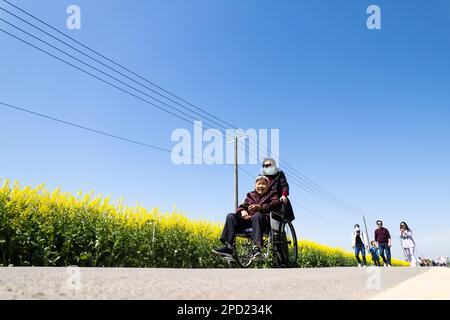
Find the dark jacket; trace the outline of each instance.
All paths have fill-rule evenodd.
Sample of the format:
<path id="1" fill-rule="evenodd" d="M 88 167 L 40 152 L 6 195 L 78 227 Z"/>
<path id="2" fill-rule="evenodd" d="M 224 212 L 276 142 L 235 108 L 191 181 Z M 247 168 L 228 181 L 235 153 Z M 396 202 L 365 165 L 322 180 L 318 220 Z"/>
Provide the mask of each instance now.
<path id="1" fill-rule="evenodd" d="M 376 229 L 375 232 L 375 241 L 377 241 L 379 243 L 387 243 L 389 239 L 391 239 L 390 233 L 389 232 L 387 228 L 381 227 L 380 229 Z"/>
<path id="2" fill-rule="evenodd" d="M 266 175 L 267 178 L 269 178 L 271 185 L 270 183 L 270 188 L 276 190 L 276 191 L 280 198 L 283 195 L 288 196 L 289 194 L 289 185 L 287 181 L 286 177 L 283 171 L 279 170 L 277 174 L 273 175 Z"/>
<path id="3" fill-rule="evenodd" d="M 279 170 L 277 174 L 271 176 L 267 175 L 266 176 L 270 181 L 270 188 L 276 192 L 279 198 L 284 195 L 284 196 L 288 196 L 289 194 L 289 185 L 287 181 L 286 177 L 283 171 Z M 294 212 L 290 201 L 289 200 L 285 206 L 283 203 L 283 207 L 285 218 L 289 220 L 289 221 L 293 221 L 295 218 Z"/>
<path id="4" fill-rule="evenodd" d="M 249 206 L 253 204 L 258 204 L 262 206 L 260 212 L 264 214 L 268 214 L 272 211 L 279 211 L 281 207 L 281 204 L 277 193 L 274 190 L 270 189 L 267 193 L 261 196 L 255 191 L 249 192 L 246 198 L 242 204 L 237 208 L 236 213 L 238 214 L 245 210 L 250 213 L 248 210 Z"/>

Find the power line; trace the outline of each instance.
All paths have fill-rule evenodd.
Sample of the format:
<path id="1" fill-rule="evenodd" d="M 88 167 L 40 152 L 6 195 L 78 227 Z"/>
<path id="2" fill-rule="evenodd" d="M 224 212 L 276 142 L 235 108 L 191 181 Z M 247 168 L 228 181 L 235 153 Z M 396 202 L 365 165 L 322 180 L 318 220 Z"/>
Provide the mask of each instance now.
<path id="1" fill-rule="evenodd" d="M 41 113 L 37 112 L 21 107 L 13 105 L 0 101 L 0 106 L 6 107 L 11 109 L 29 114 L 66 125 L 87 131 L 96 134 L 105 136 L 122 141 L 128 143 L 134 144 L 155 150 L 164 152 L 172 154 L 178 154 L 178 153 L 168 149 L 158 146 L 149 144 L 125 137 L 88 127 L 72 122 L 53 117 L 46 114 Z M 290 199 L 291 202 L 297 206 L 304 209 L 312 214 L 341 226 L 345 226 L 329 218 L 319 214 L 301 205 Z M 252 178 L 255 178 L 249 171 L 241 167 L 239 169 L 248 175 Z M 190 155 L 188 157 L 192 159 L 199 159 L 201 158 Z M 224 164 L 228 166 L 233 166 L 230 164 Z"/>
<path id="2" fill-rule="evenodd" d="M 38 18 L 8 1 L 2 0 L 16 9 L 38 21 L 53 30 L 76 43 L 86 49 L 119 67 L 127 71 L 135 76 L 157 88 L 175 98 L 186 103 L 207 115 L 229 126 L 230 124 L 201 108 L 200 108 L 165 89 L 152 82 L 120 64 L 92 49 L 73 38 L 60 31 L 54 27 L 42 20 Z M 141 83 L 136 81 L 117 70 L 109 66 L 87 54 L 79 50 L 56 37 L 50 34 L 38 27 L 21 18 L 7 10 L 3 8 L 1 9 L 44 33 L 51 37 L 75 50 L 80 53 L 88 57 L 112 70 L 150 90 L 163 97 L 175 103 L 184 108 L 186 107 L 165 96 L 160 94 Z"/>
<path id="3" fill-rule="evenodd" d="M 36 112 L 26 108 L 20 107 L 13 105 L 0 101 L 0 106 L 6 107 L 8 108 L 26 113 L 43 118 L 66 125 L 70 126 L 97 134 L 120 140 L 124 142 L 130 143 L 138 145 L 155 150 L 165 152 L 172 154 L 180 154 L 176 152 L 159 146 L 149 144 L 125 137 L 92 128 L 50 116 L 42 113 Z M 189 155 L 185 156 L 194 159 L 201 159 L 195 156 Z M 223 165 L 232 166 L 229 164 L 225 164 Z"/>
<path id="4" fill-rule="evenodd" d="M 361 216 L 355 213 L 351 212 L 350 212 L 342 205 L 339 203 L 334 202 L 329 198 L 318 193 L 313 189 L 309 186 L 307 185 L 303 182 L 299 180 L 294 176 L 290 176 L 289 179 L 289 184 L 294 185 L 308 192 L 329 205 L 338 209 L 346 213 L 350 214 L 354 216 L 360 217 Z"/>
<path id="5" fill-rule="evenodd" d="M 32 44 L 27 41 L 8 32 L 0 28 L 0 32 L 1 31 L 34 48 L 44 53 L 81 71 L 97 79 L 139 99 L 154 106 L 179 118 L 189 123 L 190 121 L 172 112 L 158 106 L 145 99 L 142 98 L 101 78 L 73 64 L 52 54 L 47 51 Z M 343 205 L 333 203 L 329 198 L 318 193 L 313 189 L 309 187 L 302 182 L 295 182 L 296 180 L 295 176 L 291 177 L 291 178 L 297 186 L 312 194 L 323 201 L 346 212 L 345 208 L 341 206 Z M 74 58 L 78 61 L 80 59 Z M 60 51 L 58 48 L 54 48 Z M 30 34 L 29 35 L 37 38 Z M 50 43 L 49 45 L 53 47 Z"/>
<path id="6" fill-rule="evenodd" d="M 291 202 L 296 206 L 303 209 L 307 212 L 311 214 L 319 217 L 337 225 L 346 229 L 348 229 L 348 226 L 344 224 L 334 220 L 326 216 L 320 214 L 298 203 L 297 202 L 290 199 Z"/>
<path id="7" fill-rule="evenodd" d="M 58 60 L 91 76 L 113 87 L 134 97 L 159 109 L 176 117 L 191 124 L 191 121 L 181 116 L 163 108 L 141 97 L 114 84 L 95 75 L 63 59 L 58 57 L 47 51 L 34 45 L 27 41 L 17 36 L 16 36 L 1 28 L 0 27 L 0 31 L 38 50 Z"/>
<path id="8" fill-rule="evenodd" d="M 119 71 L 111 67 L 97 59 L 89 55 L 65 42 L 42 29 L 16 15 L 8 10 L 0 7 L 0 9 L 43 33 L 63 44 L 102 65 L 141 86 L 164 98 L 197 115 L 203 117 L 200 113 L 196 112 L 189 108 L 187 108 L 183 105 L 165 96 L 145 85 L 139 82 Z M 33 35 L 14 25 L 3 19 L 0 19 L 4 22 L 17 29 L 42 42 L 55 49 L 88 66 L 122 83 L 129 87 L 129 85 L 106 73 L 96 68 L 65 52 L 59 49 L 45 41 Z M 138 89 L 131 87 L 135 90 L 154 99 L 159 102 L 171 108 L 168 104 L 144 93 Z M 218 123 L 213 120 L 207 119 L 209 121 L 225 129 L 225 127 Z"/>
<path id="9" fill-rule="evenodd" d="M 365 212 L 346 203 L 316 184 L 302 174 L 296 169 L 280 158 L 280 163 L 286 167 L 285 171 L 290 173 L 296 180 L 299 187 L 312 194 L 322 200 L 334 206 L 339 208 L 345 212 Z M 220 121 L 237 129 L 236 127 L 187 101 L 175 95 L 118 63 L 117 63 L 96 51 L 67 35 L 40 19 L 7 1 L 3 0 L 5 2 L 62 35 L 117 66 L 118 66 L 161 90 L 182 101 L 190 105 L 200 111 Z M 5 9 L 1 9 L 53 38 L 99 63 L 153 92 L 179 105 L 185 109 L 198 115 L 198 113 L 155 91 L 141 83 L 136 81 L 113 68 L 92 57 L 68 44 L 64 41 L 57 38 L 38 27 L 21 18 Z M 151 96 L 96 68 L 76 58 L 38 38 L 41 41 L 88 66 L 143 94 L 173 109 L 173 107 Z M 80 68 L 69 63 L 68 64 L 108 84 L 112 85 L 116 88 L 127 93 L 164 111 L 181 118 L 183 118 L 125 90 L 91 74 Z M 0 30 L 38 49 L 67 64 L 67 62 L 23 40 L 18 38 L 3 30 Z M 193 117 L 176 108 L 174 109 L 193 119 Z M 208 119 L 223 128 L 225 127 L 212 120 Z M 249 140 L 249 149 L 253 144 Z M 18 29 L 32 36 L 19 28 Z M 258 143 L 258 147 L 261 145 Z"/>
<path id="10" fill-rule="evenodd" d="M 317 213 L 318 212 L 313 211 L 310 209 L 304 206 L 299 204 L 295 201 L 290 198 L 289 201 L 296 206 L 305 210 L 311 214 L 319 217 L 320 218 L 324 219 L 341 227 L 348 229 L 348 226 L 338 222 L 330 218 Z M 247 170 L 241 167 L 238 168 L 249 176 L 253 178 L 255 177 Z"/>
<path id="11" fill-rule="evenodd" d="M 235 128 L 237 127 L 221 119 L 185 100 L 152 82 L 120 64 L 94 50 L 60 31 L 54 27 L 8 1 L 2 0 L 27 15 L 43 24 L 60 34 L 92 52 L 127 71 L 161 90 L 201 111 L 230 126 Z M 363 212 L 366 214 L 363 210 L 357 209 L 341 200 L 335 196 L 313 182 L 296 169 L 283 160 L 279 156 L 281 164 L 282 164 L 286 167 L 285 171 L 288 171 L 287 167 L 292 170 L 291 174 L 296 176 L 310 186 L 323 196 L 351 211 Z M 5 9 L 1 9 L 12 15 L 62 43 L 103 65 L 129 79 L 139 84 L 165 98 L 193 112 L 191 109 L 187 108 L 180 104 L 165 96 L 160 94 L 144 85 L 105 64 L 81 51 L 41 29 Z M 219 125 L 220 126 L 225 129 L 225 126 Z M 249 149 L 250 147 L 251 141 L 249 141 Z"/>
<path id="12" fill-rule="evenodd" d="M 107 76 L 120 83 L 160 103 L 190 118 L 195 121 L 197 119 L 190 115 L 158 99 L 153 97 L 138 89 L 103 71 L 87 63 L 64 51 L 58 48 L 36 36 L 20 28 L 1 18 L 0 20 L 6 23 L 16 29 L 41 42 L 60 52 L 81 63 L 89 67 L 102 74 Z M 23 41 L 27 44 L 31 45 L 29 42 Z M 48 54 L 50 54 L 44 50 L 40 50 Z M 16 39 L 21 40 L 17 36 Z M 73 67 L 75 65 L 69 64 Z M 58 60 L 65 62 L 61 59 Z M 208 123 L 205 124 L 209 127 Z"/>
<path id="13" fill-rule="evenodd" d="M 294 185 L 310 193 L 319 199 L 323 201 L 331 206 L 336 208 L 346 213 L 349 213 L 355 216 L 361 217 L 360 216 L 354 213 L 348 212 L 339 204 L 337 204 L 331 201 L 327 198 L 322 195 L 317 193 L 316 191 L 312 189 L 307 185 L 306 185 L 302 182 L 297 180 L 293 175 L 289 179 L 289 183 Z M 242 168 L 242 170 L 248 174 L 250 173 L 246 170 Z"/>
<path id="14" fill-rule="evenodd" d="M 337 203 L 342 205 L 343 208 L 347 208 L 349 210 L 354 211 L 368 215 L 365 211 L 358 209 L 347 203 L 341 200 L 312 181 L 296 169 L 284 161 L 279 161 L 282 163 L 293 171 L 295 172 L 294 175 L 299 176 L 308 184 L 312 186 L 321 191 L 327 197 L 331 199 Z"/>
<path id="15" fill-rule="evenodd" d="M 340 200 L 336 197 L 311 181 L 297 170 L 281 159 L 281 163 L 285 164 L 286 168 L 291 168 L 284 171 L 293 170 L 290 175 L 297 177 L 302 185 L 300 187 L 306 191 L 311 193 L 316 196 L 320 194 L 319 198 L 331 204 L 336 207 L 338 207 L 345 212 L 354 210 L 354 208 Z M 97 71 L 110 77 L 117 81 L 173 109 L 173 107 L 145 93 L 102 71 L 92 66 L 57 48 L 45 41 L 13 25 L 2 19 L 3 21 L 42 42 L 80 62 L 92 68 Z M 2 8 L 1 9 L 8 13 L 48 35 L 62 43 L 109 68 L 114 71 L 141 85 L 143 85 L 128 77 L 122 73 L 110 67 L 96 59 L 71 46 L 65 42 L 30 23 L 27 21 L 15 15 L 9 11 Z M 193 117 L 177 109 L 174 109 L 193 119 Z M 249 149 L 254 145 L 250 139 L 249 144 Z M 143 86 L 154 92 L 156 92 L 144 85 Z M 218 125 L 225 129 L 226 129 L 223 125 Z M 47 25 L 44 21 L 37 19 Z M 185 109 L 192 110 L 183 106 Z M 247 149 L 243 151 L 247 153 Z M 57 30 L 57 29 L 52 27 L 52 29 Z M 258 143 L 257 149 L 260 145 Z M 160 95 L 166 98 L 166 96 Z M 24 12 L 26 11 L 19 9 Z M 70 37 L 70 39 L 75 40 Z M 64 34 L 58 31 L 59 33 Z"/>
<path id="16" fill-rule="evenodd" d="M 318 193 L 313 189 L 303 183 L 298 181 L 296 177 L 290 176 L 289 180 L 290 182 L 291 183 L 304 190 L 307 191 L 319 199 L 332 206 L 346 213 L 351 215 L 360 217 L 361 216 L 357 214 L 350 211 L 346 210 L 346 208 L 339 204 L 332 201 L 330 201 L 330 199 L 323 195 Z"/>
<path id="17" fill-rule="evenodd" d="M 289 181 L 293 181 L 295 185 L 313 195 L 332 206 L 337 208 L 344 212 L 348 213 L 355 216 L 360 216 L 363 211 L 355 208 L 352 206 L 339 199 L 316 184 L 307 178 L 296 169 L 288 164 L 286 161 L 284 161 L 279 157 L 281 165 L 284 165 L 284 171 L 290 175 Z M 276 156 L 269 148 L 267 148 L 270 153 L 271 151 L 272 156 Z M 249 150 L 251 146 L 251 140 L 249 140 Z M 258 146 L 256 147 L 261 146 L 258 142 Z"/>
<path id="18" fill-rule="evenodd" d="M 44 40 L 24 30 L 1 18 L 0 20 L 6 23 L 16 29 L 41 42 L 79 62 L 93 69 L 98 72 L 103 74 L 128 87 L 174 110 L 195 121 L 197 119 L 181 110 L 166 103 L 150 95 L 135 87 L 130 85 L 115 77 L 87 63 L 64 51 L 56 47 Z M 200 114 L 155 91 L 139 82 L 138 82 L 133 79 L 114 69 L 94 58 L 86 54 L 34 25 L 5 9 L 0 7 L 0 9 L 44 33 L 84 55 L 103 65 L 138 84 L 159 95 L 177 104 L 187 110 L 201 117 L 205 117 Z M 44 50 L 35 46 L 24 40 L 5 31 L 0 29 L 0 30 L 21 41 L 71 66 L 92 76 L 92 74 L 60 58 L 55 56 Z M 203 124 L 206 124 L 205 128 L 208 129 L 213 127 L 206 121 L 211 121 L 224 129 L 227 128 L 214 121 L 207 118 L 206 119 L 202 118 Z M 152 103 L 149 104 L 173 115 L 176 115 L 159 106 Z M 94 77 L 110 85 L 112 84 L 102 80 L 95 76 Z M 221 133 L 227 135 L 226 131 L 221 131 Z M 145 102 L 150 103 L 147 100 L 140 99 Z M 116 86 L 112 85 L 116 88 L 121 89 Z M 190 123 L 190 121 L 183 119 L 184 120 Z M 194 123 L 194 127 L 198 125 Z M 126 91 L 122 90 L 127 93 Z"/>
<path id="19" fill-rule="evenodd" d="M 136 88 L 97 68 L 85 62 L 62 50 L 56 47 L 44 40 L 24 30 L 1 18 L 0 20 L 6 23 L 12 27 L 43 43 L 73 59 L 99 72 L 132 89 L 137 91 L 142 94 L 155 100 L 160 103 L 169 107 L 181 113 L 186 116 L 191 118 L 191 120 L 196 120 L 196 119 L 182 111 L 167 104 L 160 100 L 155 98 Z M 33 45 L 19 37 L 16 36 L 2 29 L 0 30 L 13 37 L 41 51 L 60 61 L 61 61 L 102 81 L 110 85 L 112 85 L 111 83 L 100 78 L 78 67 L 73 64 L 66 61 L 54 55 L 43 49 Z M 1 9 L 32 26 L 45 33 L 51 36 L 43 30 L 38 28 L 26 21 L 6 10 L 0 7 Z M 152 103 L 144 99 L 140 99 L 164 111 L 169 112 L 163 108 L 159 107 Z M 66 43 L 59 39 L 52 36 L 54 38 L 61 42 Z M 123 89 L 123 91 L 130 94 L 131 93 Z M 224 126 L 218 125 L 225 129 L 227 129 Z M 226 132 L 220 131 L 222 133 L 227 134 Z M 116 88 L 121 89 L 114 85 L 113 85 Z M 171 111 L 170 114 L 175 115 Z M 208 129 L 209 124 L 206 123 Z M 184 121 L 189 121 L 183 118 Z M 73 48 L 72 46 L 68 45 L 69 47 Z M 82 53 L 82 52 L 74 48 L 76 50 Z M 99 60 L 93 59 L 97 62 Z M 131 94 L 135 97 L 138 96 Z M 195 114 L 199 115 L 198 113 Z"/>

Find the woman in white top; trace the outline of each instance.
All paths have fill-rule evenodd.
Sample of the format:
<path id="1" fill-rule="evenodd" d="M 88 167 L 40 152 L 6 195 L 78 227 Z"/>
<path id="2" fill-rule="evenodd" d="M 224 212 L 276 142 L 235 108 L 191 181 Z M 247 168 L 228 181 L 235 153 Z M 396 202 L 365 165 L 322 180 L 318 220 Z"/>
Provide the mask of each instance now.
<path id="1" fill-rule="evenodd" d="M 408 226 L 406 222 L 401 222 L 400 225 L 400 237 L 402 246 L 406 261 L 410 263 L 411 267 L 413 267 L 417 266 L 417 259 L 415 249 L 416 245 L 412 235 L 412 231 Z"/>

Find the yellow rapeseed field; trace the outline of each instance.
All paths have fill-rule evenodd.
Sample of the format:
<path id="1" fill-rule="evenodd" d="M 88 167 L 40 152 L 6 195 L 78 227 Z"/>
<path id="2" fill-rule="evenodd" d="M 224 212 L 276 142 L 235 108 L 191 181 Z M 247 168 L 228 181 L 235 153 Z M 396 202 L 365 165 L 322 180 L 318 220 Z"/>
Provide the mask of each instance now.
<path id="1" fill-rule="evenodd" d="M 42 185 L 35 187 L 22 187 L 16 182 L 12 185 L 7 179 L 1 184 L 0 193 L 0 264 L 4 265 L 64 266 L 68 265 L 118 267 L 196 267 L 205 268 L 224 267 L 223 262 L 211 254 L 211 249 L 219 245 L 219 238 L 223 225 L 204 220 L 192 220 L 175 210 L 169 213 L 162 213 L 156 208 L 149 210 L 138 205 L 131 207 L 125 206 L 122 199 L 115 203 L 108 197 L 96 196 L 91 192 L 86 194 L 79 192 L 75 195 L 56 189 L 50 192 Z M 331 248 L 311 241 L 299 240 L 299 267 L 356 266 L 354 255 L 339 248 Z M 406 262 L 393 260 L 394 265 L 407 266 Z"/>

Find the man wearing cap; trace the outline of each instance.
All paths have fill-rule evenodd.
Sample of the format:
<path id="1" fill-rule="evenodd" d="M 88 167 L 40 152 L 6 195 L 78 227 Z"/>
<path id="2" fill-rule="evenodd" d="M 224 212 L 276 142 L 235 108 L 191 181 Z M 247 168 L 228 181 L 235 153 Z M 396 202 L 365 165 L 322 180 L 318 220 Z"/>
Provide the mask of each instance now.
<path id="1" fill-rule="evenodd" d="M 279 211 L 281 206 L 279 198 L 276 191 L 269 188 L 270 183 L 268 178 L 264 176 L 257 176 L 255 183 L 255 190 L 248 193 L 244 202 L 237 208 L 235 213 L 228 214 L 225 223 L 220 240 L 224 245 L 223 247 L 211 250 L 216 254 L 225 257 L 233 259 L 234 238 L 236 233 L 246 228 L 252 228 L 254 246 L 251 260 L 256 261 L 265 259 L 261 249 L 264 230 L 269 226 L 269 215 L 271 211 Z"/>

